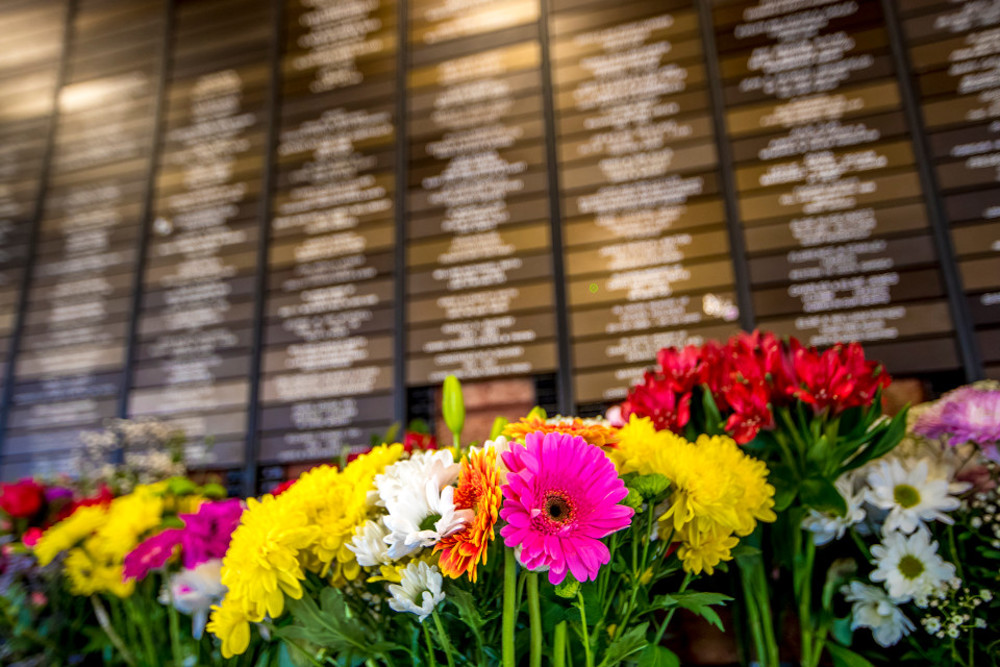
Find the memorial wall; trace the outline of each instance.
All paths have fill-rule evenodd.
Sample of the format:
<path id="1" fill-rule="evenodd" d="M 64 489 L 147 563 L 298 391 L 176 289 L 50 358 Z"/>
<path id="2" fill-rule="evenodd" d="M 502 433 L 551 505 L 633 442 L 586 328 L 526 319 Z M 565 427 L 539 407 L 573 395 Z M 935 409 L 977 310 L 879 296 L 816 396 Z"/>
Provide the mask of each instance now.
<path id="1" fill-rule="evenodd" d="M 921 379 L 937 391 L 980 377 L 1000 378 L 1000 3 L 965 0 L 6 0 L 0 3 L 0 477 L 70 471 L 80 432 L 113 417 L 160 417 L 185 429 L 191 467 L 224 472 L 246 491 L 282 476 L 281 467 L 335 458 L 413 416 L 433 418 L 433 389 L 450 373 L 471 384 L 518 377 L 554 410 L 595 412 L 622 398 L 663 347 L 725 338 L 742 328 L 763 327 L 819 346 L 858 339 L 897 376 Z"/>

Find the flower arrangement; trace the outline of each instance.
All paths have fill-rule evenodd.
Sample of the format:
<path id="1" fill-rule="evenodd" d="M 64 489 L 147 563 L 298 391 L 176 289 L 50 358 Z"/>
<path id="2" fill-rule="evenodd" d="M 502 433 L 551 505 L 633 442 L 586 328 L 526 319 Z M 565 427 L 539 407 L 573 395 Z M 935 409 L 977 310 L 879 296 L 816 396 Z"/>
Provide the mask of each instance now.
<path id="1" fill-rule="evenodd" d="M 343 664 L 366 660 L 381 664 L 540 664 L 545 655 L 555 664 L 612 665 L 629 658 L 654 662 L 673 658 L 660 641 L 676 608 L 686 608 L 719 623 L 711 606 L 728 600 L 724 595 L 689 590 L 690 583 L 732 559 L 732 548 L 760 522 L 773 520 L 773 489 L 767 482 L 767 466 L 746 455 L 730 437 L 717 436 L 688 441 L 636 416 L 621 430 L 602 420 L 549 419 L 539 410 L 513 424 L 498 419 L 492 437 L 481 445 L 461 445 L 464 409 L 457 380 L 445 383 L 445 418 L 454 435 L 452 448 L 406 452 L 402 444 L 383 444 L 349 462 L 343 469 L 320 465 L 279 494 L 250 500 L 221 567 L 227 594 L 213 612 L 208 629 L 221 639 L 223 656 L 240 655 L 251 642 L 253 625 L 289 644 L 305 660 Z M 497 611 L 476 602 L 484 599 L 503 600 Z"/>
<path id="2" fill-rule="evenodd" d="M 818 513 L 839 520 L 852 511 L 837 485 L 845 475 L 890 452 L 899 442 L 905 429 L 905 411 L 892 419 L 883 418 L 880 395 L 891 380 L 877 362 L 866 359 L 860 344 L 836 345 L 824 351 L 758 331 L 736 335 L 727 342 L 660 350 L 657 369 L 647 373 L 621 406 L 621 417 L 644 416 L 661 428 L 692 438 L 698 433 L 728 434 L 769 468 L 768 480 L 775 487 L 774 510 L 779 515 L 768 546 L 760 532 L 747 542 L 758 548 L 739 558 L 742 585 L 756 656 L 763 665 L 776 666 L 779 660 L 772 601 L 773 584 L 764 561 L 765 550 L 774 555 L 774 564 L 791 575 L 791 587 L 800 625 L 801 663 L 806 667 L 817 666 L 825 648 L 843 658 L 849 650 L 826 642 L 835 617 L 829 611 L 829 597 L 817 584 L 815 575 L 816 543 L 802 526 Z"/>

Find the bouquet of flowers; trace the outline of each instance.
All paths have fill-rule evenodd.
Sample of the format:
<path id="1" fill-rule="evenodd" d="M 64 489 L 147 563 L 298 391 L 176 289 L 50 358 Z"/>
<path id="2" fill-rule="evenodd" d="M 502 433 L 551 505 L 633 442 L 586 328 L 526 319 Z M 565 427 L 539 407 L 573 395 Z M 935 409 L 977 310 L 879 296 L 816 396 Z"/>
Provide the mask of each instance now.
<path id="1" fill-rule="evenodd" d="M 464 410 L 457 379 L 445 383 L 444 414 L 455 443 L 450 449 L 405 451 L 402 444 L 382 444 L 342 467 L 321 466 L 308 471 L 280 494 L 249 500 L 222 564 L 222 581 L 228 592 L 212 614 L 208 629 L 221 639 L 224 657 L 244 653 L 251 641 L 253 627 L 284 642 L 297 658 L 312 664 L 505 665 L 540 665 L 544 654 L 553 663 L 608 667 L 631 659 L 647 665 L 676 663 L 676 657 L 658 644 L 677 608 L 686 608 L 719 623 L 711 606 L 728 600 L 724 595 L 690 590 L 692 582 L 728 561 L 741 536 L 752 533 L 758 521 L 772 520 L 773 493 L 764 464 L 744 454 L 732 439 L 722 435 L 688 441 L 637 417 L 620 430 L 602 420 L 548 419 L 540 410 L 512 425 L 499 418 L 490 439 L 481 445 L 461 445 Z"/>
<path id="2" fill-rule="evenodd" d="M 177 477 L 162 482 L 136 485 L 130 493 L 113 498 L 109 502 L 80 506 L 69 516 L 47 529 L 33 546 L 33 553 L 42 568 L 58 561 L 59 573 L 65 580 L 70 594 L 88 599 L 98 623 L 120 659 L 127 664 L 161 664 L 170 647 L 161 646 L 163 635 L 156 628 L 168 626 L 161 605 L 157 602 L 158 592 L 152 579 L 137 584 L 134 577 L 126 577 L 125 560 L 148 537 L 184 522 L 178 517 L 193 515 L 206 500 L 224 496 L 224 489 L 216 484 L 199 487 L 186 478 Z M 151 557 L 148 551 L 130 559 L 135 568 L 144 556 Z"/>
<path id="3" fill-rule="evenodd" d="M 851 510 L 841 518 L 815 516 L 809 525 L 819 543 L 841 536 L 849 527 L 862 565 L 862 578 L 851 581 L 841 589 L 852 611 L 841 623 L 843 641 L 849 644 L 850 636 L 844 627 L 849 619 L 850 629 L 869 628 L 877 645 L 890 648 L 907 636 L 910 650 L 905 656 L 930 664 L 958 665 L 995 664 L 1000 660 L 1000 642 L 990 640 L 995 634 L 989 626 L 1000 605 L 996 594 L 1000 584 L 1000 527 L 998 483 L 1000 478 L 996 446 L 1000 439 L 1000 384 L 980 383 L 950 392 L 937 402 L 916 408 L 910 418 L 910 431 L 900 446 L 889 455 L 847 476 L 839 485 Z"/>
<path id="4" fill-rule="evenodd" d="M 24 664 L 62 664 L 79 659 L 86 653 L 89 640 L 86 631 L 92 617 L 79 601 L 68 595 L 60 581 L 58 563 L 42 568 L 31 553 L 31 548 L 47 528 L 67 517 L 79 507 L 109 503 L 112 498 L 106 486 L 92 497 L 80 497 L 71 480 L 63 479 L 50 483 L 29 479 L 23 479 L 15 483 L 0 484 L 0 662 Z"/>
<path id="5" fill-rule="evenodd" d="M 779 664 L 771 601 L 772 583 L 763 557 L 769 545 L 775 565 L 790 573 L 801 636 L 801 663 L 806 667 L 818 666 L 835 619 L 829 609 L 830 589 L 814 576 L 816 545 L 802 525 L 813 512 L 843 517 L 850 509 L 837 485 L 843 476 L 888 453 L 898 444 L 905 430 L 905 411 L 891 420 L 883 417 L 879 394 L 891 379 L 877 363 L 866 359 L 859 344 L 837 345 L 823 351 L 757 331 L 736 335 L 727 342 L 660 350 L 657 370 L 648 372 L 621 406 L 621 417 L 641 416 L 651 419 L 657 426 L 691 438 L 697 433 L 728 434 L 769 467 L 769 481 L 775 488 L 774 509 L 779 515 L 768 546 L 759 533 L 749 541 L 759 549 L 744 549 L 738 560 L 750 627 L 758 660 L 769 667 Z M 829 651 L 845 659 L 847 649 L 831 645 Z"/>

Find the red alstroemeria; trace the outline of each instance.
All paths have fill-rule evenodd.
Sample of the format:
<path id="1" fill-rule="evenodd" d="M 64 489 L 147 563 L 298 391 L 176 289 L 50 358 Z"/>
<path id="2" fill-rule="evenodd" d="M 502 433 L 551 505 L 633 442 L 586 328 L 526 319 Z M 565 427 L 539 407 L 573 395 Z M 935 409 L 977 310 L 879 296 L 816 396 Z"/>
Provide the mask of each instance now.
<path id="1" fill-rule="evenodd" d="M 432 450 L 437 449 L 436 437 L 431 434 L 422 433 L 414 431 L 406 431 L 402 442 L 405 453 L 411 453 L 415 451 L 426 450 Z"/>
<path id="2" fill-rule="evenodd" d="M 665 380 L 661 375 L 647 372 L 642 383 L 635 386 L 622 406 L 622 416 L 626 420 L 633 414 L 642 417 L 649 417 L 657 429 L 679 432 L 690 420 L 691 392 L 679 394 L 672 389 L 672 381 Z"/>
<path id="3" fill-rule="evenodd" d="M 807 348 L 793 340 L 792 345 L 794 368 L 799 381 L 795 397 L 812 406 L 818 412 L 828 409 L 835 415 L 849 408 L 870 404 L 876 392 L 890 382 L 888 374 L 880 372 L 877 362 L 865 361 L 862 348 L 858 344 L 836 345 L 821 353 L 814 348 Z"/>
<path id="4" fill-rule="evenodd" d="M 770 428 L 774 426 L 774 418 L 769 404 L 770 392 L 766 384 L 761 383 L 739 383 L 733 386 L 726 399 L 733 411 L 725 423 L 725 428 L 737 443 L 744 444 L 754 439 L 759 431 L 763 428 Z"/>
<path id="5" fill-rule="evenodd" d="M 702 363 L 702 348 L 694 345 L 689 345 L 682 348 L 664 348 L 659 351 L 657 359 L 663 379 L 669 384 L 674 391 L 681 394 L 689 392 L 704 380 L 704 367 Z"/>
<path id="6" fill-rule="evenodd" d="M 287 480 L 281 483 L 273 489 L 270 494 L 276 497 L 280 495 L 286 491 L 294 485 L 298 480 L 297 478 L 293 479 Z"/>
<path id="7" fill-rule="evenodd" d="M 15 483 L 8 483 L 0 484 L 0 507 L 6 514 L 15 519 L 24 519 L 34 517 L 41 509 L 44 502 L 44 487 L 27 477 Z"/>

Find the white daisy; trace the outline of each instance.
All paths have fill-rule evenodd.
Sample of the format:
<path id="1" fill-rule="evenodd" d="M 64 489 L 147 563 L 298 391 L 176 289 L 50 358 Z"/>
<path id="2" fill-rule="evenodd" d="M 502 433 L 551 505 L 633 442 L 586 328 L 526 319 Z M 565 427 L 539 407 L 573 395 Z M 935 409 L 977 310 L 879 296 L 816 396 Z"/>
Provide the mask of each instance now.
<path id="1" fill-rule="evenodd" d="M 347 548 L 355 554 L 358 564 L 364 567 L 373 567 L 391 562 L 384 539 L 388 533 L 382 523 L 369 520 L 357 528 L 355 534 Z"/>
<path id="2" fill-rule="evenodd" d="M 394 560 L 407 555 L 419 548 L 432 546 L 443 538 L 460 530 L 475 517 L 472 509 L 456 509 L 454 503 L 454 486 L 440 487 L 435 478 L 424 481 L 422 488 L 411 486 L 400 491 L 399 495 L 391 500 L 386 507 L 388 514 L 382 519 L 389 533 L 383 539 L 388 546 L 387 555 Z"/>
<path id="3" fill-rule="evenodd" d="M 845 500 L 847 505 L 847 512 L 843 517 L 831 513 L 821 512 L 811 509 L 802 524 L 803 529 L 813 532 L 813 540 L 816 545 L 822 545 L 834 540 L 838 540 L 842 538 L 848 528 L 863 521 L 866 515 L 863 506 L 865 498 L 864 491 L 854 492 L 854 477 L 849 474 L 844 474 L 834 483 L 837 489 Z"/>
<path id="4" fill-rule="evenodd" d="M 947 479 L 935 478 L 930 475 L 928 461 L 922 458 L 913 467 L 905 466 L 901 461 L 894 459 L 889 461 L 883 461 L 868 474 L 868 486 L 867 499 L 872 505 L 889 511 L 884 524 L 884 530 L 911 533 L 925 522 L 937 520 L 950 525 L 954 521 L 944 513 L 960 508 L 960 500 L 951 494 L 959 491 L 961 485 L 951 485 Z"/>
<path id="5" fill-rule="evenodd" d="M 883 647 L 894 646 L 901 638 L 914 630 L 915 626 L 889 597 L 881 587 L 870 586 L 858 581 L 853 581 L 841 589 L 847 601 L 853 603 L 851 629 L 854 630 L 860 627 L 870 628 L 876 642 Z"/>
<path id="6" fill-rule="evenodd" d="M 436 566 L 429 566 L 424 562 L 410 562 L 401 573 L 401 584 L 393 584 L 388 586 L 388 591 L 392 597 L 389 601 L 389 607 L 398 612 L 409 612 L 416 615 L 421 623 L 432 613 L 437 605 L 445 599 L 445 595 L 442 591 L 443 577 Z"/>
<path id="7" fill-rule="evenodd" d="M 220 603 L 228 590 L 221 582 L 222 559 L 213 559 L 202 563 L 191 569 L 186 569 L 171 576 L 159 599 L 162 604 L 172 604 L 181 613 L 192 616 L 192 634 L 195 639 L 201 639 L 211 607 Z"/>
<path id="8" fill-rule="evenodd" d="M 421 485 L 426 481 L 434 481 L 438 488 L 451 484 L 457 480 L 461 464 L 455 463 L 451 449 L 417 451 L 408 459 L 399 461 L 387 467 L 383 473 L 374 477 L 374 485 L 378 495 L 377 505 L 385 507 L 413 486 L 417 479 Z"/>
<path id="9" fill-rule="evenodd" d="M 938 543 L 931 540 L 929 533 L 925 530 L 919 530 L 908 536 L 897 532 L 885 533 L 882 544 L 873 546 L 871 552 L 876 569 L 870 575 L 872 581 L 883 582 L 890 597 L 896 602 L 901 603 L 914 600 L 918 606 L 925 606 L 928 598 L 935 593 L 944 589 L 955 577 L 955 566 L 945 561 L 937 554 Z"/>

